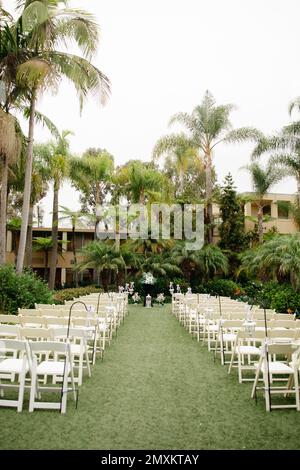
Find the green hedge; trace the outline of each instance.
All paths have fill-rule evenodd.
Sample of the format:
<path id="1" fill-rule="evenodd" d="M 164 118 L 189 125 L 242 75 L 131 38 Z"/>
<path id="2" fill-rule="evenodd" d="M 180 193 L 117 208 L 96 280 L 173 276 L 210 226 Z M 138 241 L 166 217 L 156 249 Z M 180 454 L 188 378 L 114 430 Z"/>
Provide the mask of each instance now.
<path id="1" fill-rule="evenodd" d="M 95 286 L 86 286 L 88 287 L 83 287 L 64 289 L 55 292 L 54 295 L 54 300 L 56 304 L 62 304 L 66 301 L 72 300 L 81 296 L 87 295 L 91 293 L 98 293 L 103 292 L 103 289 L 101 289 Z"/>
<path id="2" fill-rule="evenodd" d="M 265 283 L 259 282 L 249 282 L 242 285 L 228 279 L 220 279 L 209 281 L 207 284 L 198 286 L 198 293 L 208 293 L 212 295 L 217 295 L 230 297 L 239 300 L 260 305 L 261 307 L 270 308 L 282 313 L 294 312 L 298 311 L 300 314 L 300 293 L 294 291 L 292 287 L 288 284 L 280 284 L 274 281 Z"/>
<path id="3" fill-rule="evenodd" d="M 217 295 L 229 297 L 233 298 L 237 298 L 241 296 L 244 292 L 243 288 L 233 281 L 228 279 L 220 279 L 208 281 L 208 283 L 204 285 L 200 285 L 198 289 L 198 293 L 207 293 L 213 295 Z"/>
<path id="4" fill-rule="evenodd" d="M 34 273 L 27 271 L 21 274 L 17 274 L 13 266 L 6 266 L 0 267 L 0 312 L 6 314 L 18 314 L 18 308 L 34 308 L 34 303 L 43 303 L 50 304 L 54 302 L 52 293 L 48 288 L 45 282 L 38 278 Z"/>

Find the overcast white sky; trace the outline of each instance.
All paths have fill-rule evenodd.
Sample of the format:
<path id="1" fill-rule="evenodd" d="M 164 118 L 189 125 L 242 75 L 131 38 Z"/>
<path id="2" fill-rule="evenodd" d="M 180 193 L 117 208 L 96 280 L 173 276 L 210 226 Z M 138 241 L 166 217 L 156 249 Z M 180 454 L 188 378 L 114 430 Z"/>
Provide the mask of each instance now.
<path id="1" fill-rule="evenodd" d="M 191 111 L 201 100 L 206 89 L 213 93 L 218 103 L 235 103 L 238 109 L 232 113 L 232 122 L 235 127 L 250 125 L 257 127 L 267 133 L 272 133 L 290 121 L 287 109 L 289 101 L 300 94 L 300 31 L 299 26 L 300 0 L 87 0 L 73 0 L 70 5 L 91 11 L 96 15 L 102 31 L 100 48 L 95 64 L 108 75 L 112 83 L 112 96 L 105 108 L 100 108 L 91 99 L 85 107 L 81 117 L 75 91 L 65 83 L 56 97 L 46 96 L 39 104 L 39 109 L 50 117 L 60 129 L 71 129 L 76 135 L 71 139 L 73 152 L 79 153 L 92 146 L 105 148 L 113 154 L 117 165 L 133 158 L 149 159 L 156 139 L 169 132 L 168 121 L 171 115 L 179 111 Z M 219 146 L 214 155 L 219 182 L 230 170 L 240 191 L 251 190 L 250 181 L 245 171 L 239 171 L 239 167 L 248 163 L 251 146 L 247 145 Z M 61 193 L 61 204 L 76 208 L 77 194 L 66 184 Z M 295 183 L 287 180 L 276 187 L 275 191 L 288 193 L 295 191 Z M 36 133 L 36 140 L 45 140 L 49 138 L 48 133 L 39 128 Z M 50 194 L 46 199 L 45 208 L 50 211 Z M 4 0 L 4 5 L 13 5 L 12 0 Z"/>

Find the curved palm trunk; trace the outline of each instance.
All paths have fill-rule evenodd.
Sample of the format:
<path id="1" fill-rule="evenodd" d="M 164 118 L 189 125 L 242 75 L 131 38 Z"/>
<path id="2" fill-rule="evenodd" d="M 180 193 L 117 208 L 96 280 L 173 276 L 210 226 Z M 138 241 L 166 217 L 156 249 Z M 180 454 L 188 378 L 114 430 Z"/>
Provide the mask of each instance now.
<path id="1" fill-rule="evenodd" d="M 263 242 L 263 207 L 261 206 L 259 206 L 258 209 L 257 217 L 258 221 L 258 228 L 259 244 L 262 244 Z"/>
<path id="2" fill-rule="evenodd" d="M 56 272 L 57 262 L 58 240 L 58 202 L 59 184 L 56 180 L 54 183 L 53 205 L 52 228 L 52 247 L 50 259 L 50 266 L 49 281 L 48 283 L 49 289 L 53 290 L 55 288 Z"/>
<path id="3" fill-rule="evenodd" d="M 33 206 L 31 203 L 29 208 L 28 225 L 27 231 L 26 248 L 26 256 L 27 266 L 32 267 L 32 253 L 33 233 Z"/>
<path id="4" fill-rule="evenodd" d="M 212 166 L 211 157 L 209 153 L 206 157 L 205 175 L 206 179 L 206 190 L 207 212 L 207 222 L 209 226 L 208 229 L 208 242 L 210 245 L 213 241 L 213 227 L 211 226 L 213 222 L 212 201 L 211 203 L 212 193 Z"/>
<path id="5" fill-rule="evenodd" d="M 8 175 L 8 161 L 7 157 L 3 156 L 2 174 L 1 181 L 1 190 L 0 223 L 0 265 L 4 265 L 6 262 L 6 237 L 7 229 L 6 231 L 7 215 L 7 197 Z"/>
<path id="6" fill-rule="evenodd" d="M 29 212 L 31 192 L 32 167 L 33 159 L 34 128 L 35 124 L 36 96 L 36 91 L 33 92 L 30 109 L 28 142 L 26 163 L 25 172 L 25 179 L 23 200 L 22 213 L 22 221 L 19 246 L 16 269 L 18 273 L 22 272 L 24 264 L 26 242 Z"/>

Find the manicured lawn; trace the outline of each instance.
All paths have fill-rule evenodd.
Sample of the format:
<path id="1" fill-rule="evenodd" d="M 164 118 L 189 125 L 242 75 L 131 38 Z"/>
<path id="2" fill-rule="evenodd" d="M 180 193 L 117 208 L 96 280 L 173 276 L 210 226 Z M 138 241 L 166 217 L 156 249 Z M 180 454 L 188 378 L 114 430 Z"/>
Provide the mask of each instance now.
<path id="1" fill-rule="evenodd" d="M 267 414 L 264 408 L 264 400 L 260 397 L 257 405 L 249 398 L 251 384 L 238 385 L 235 373 L 228 377 L 227 369 L 218 363 L 214 364 L 212 354 L 190 337 L 170 313 L 170 307 L 147 309 L 133 306 L 117 337 L 106 353 L 103 364 L 99 360 L 93 370 L 91 379 L 86 379 L 80 391 L 79 406 L 76 411 L 73 402 L 69 400 L 67 415 L 63 416 L 55 411 L 39 411 L 29 414 L 27 397 L 23 413 L 19 414 L 13 409 L 0 408 L 0 448 L 5 449 L 300 449 L 300 414 L 293 410 L 280 410 Z"/>

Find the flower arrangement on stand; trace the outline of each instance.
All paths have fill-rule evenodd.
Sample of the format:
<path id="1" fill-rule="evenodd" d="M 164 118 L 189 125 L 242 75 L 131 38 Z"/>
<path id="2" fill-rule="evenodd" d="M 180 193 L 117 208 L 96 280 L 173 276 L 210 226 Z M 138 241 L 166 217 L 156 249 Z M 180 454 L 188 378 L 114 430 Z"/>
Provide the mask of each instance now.
<path id="1" fill-rule="evenodd" d="M 143 273 L 142 278 L 142 283 L 144 284 L 153 285 L 156 281 L 152 273 L 148 272 L 147 273 Z"/>
<path id="2" fill-rule="evenodd" d="M 152 305 L 153 285 L 155 284 L 156 280 L 151 272 L 147 272 L 142 274 L 142 282 L 144 285 L 144 306 L 146 306 L 146 299 L 150 297 L 150 303 L 152 307 Z"/>
<path id="3" fill-rule="evenodd" d="M 132 297 L 133 304 L 136 305 L 141 301 L 141 297 L 140 296 L 137 292 L 133 294 Z"/>
<path id="4" fill-rule="evenodd" d="M 156 302 L 160 305 L 158 306 L 162 306 L 164 305 L 165 297 L 163 293 L 158 293 L 160 294 L 157 294 Z"/>

